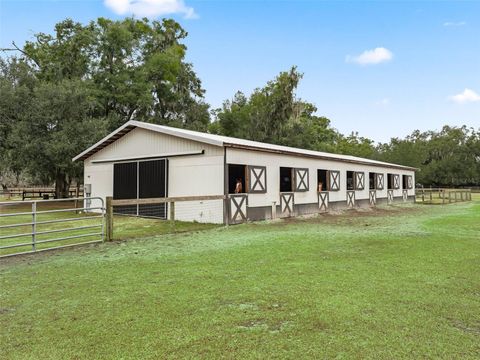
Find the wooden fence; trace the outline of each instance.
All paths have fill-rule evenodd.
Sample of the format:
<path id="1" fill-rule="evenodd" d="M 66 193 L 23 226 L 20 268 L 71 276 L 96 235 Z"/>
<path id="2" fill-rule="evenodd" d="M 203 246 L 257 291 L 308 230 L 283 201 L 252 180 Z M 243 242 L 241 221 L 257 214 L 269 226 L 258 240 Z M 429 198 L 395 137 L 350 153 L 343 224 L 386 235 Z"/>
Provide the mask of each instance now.
<path id="1" fill-rule="evenodd" d="M 444 204 L 467 201 L 471 201 L 471 189 L 460 189 L 438 188 L 420 188 L 415 190 L 415 199 L 416 203 L 433 204 Z"/>
<path id="2" fill-rule="evenodd" d="M 44 199 L 55 198 L 55 187 L 22 187 L 20 188 L 9 188 L 1 190 L 0 189 L 0 193 L 8 199 L 15 197 L 21 197 L 23 202 L 26 199 Z M 69 190 L 69 197 L 73 197 L 77 198 L 79 197 L 83 197 L 84 194 L 83 187 L 71 187 Z"/>
<path id="3" fill-rule="evenodd" d="M 106 235 L 106 240 L 110 242 L 113 238 L 113 221 L 114 216 L 113 206 L 119 206 L 144 205 L 160 204 L 169 203 L 169 213 L 168 220 L 174 223 L 175 221 L 175 204 L 179 202 L 197 201 L 220 200 L 224 200 L 227 198 L 223 195 L 207 195 L 205 196 L 195 196 L 177 197 L 155 198 L 131 199 L 114 199 L 111 197 L 106 197 Z"/>

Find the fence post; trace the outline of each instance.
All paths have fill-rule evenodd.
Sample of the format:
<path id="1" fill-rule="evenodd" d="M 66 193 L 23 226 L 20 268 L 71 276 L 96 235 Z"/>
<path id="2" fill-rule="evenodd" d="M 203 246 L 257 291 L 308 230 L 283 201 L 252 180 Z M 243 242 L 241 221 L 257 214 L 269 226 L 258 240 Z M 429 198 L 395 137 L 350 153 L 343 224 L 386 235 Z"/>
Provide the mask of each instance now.
<path id="1" fill-rule="evenodd" d="M 32 251 L 36 251 L 36 202 L 32 202 Z"/>
<path id="2" fill-rule="evenodd" d="M 111 241 L 113 238 L 113 214 L 112 197 L 107 195 L 106 200 L 106 220 L 105 218 L 106 224 L 106 241 Z"/>
<path id="3" fill-rule="evenodd" d="M 170 205 L 170 220 L 173 225 L 175 221 L 175 202 L 171 202 L 169 203 Z"/>

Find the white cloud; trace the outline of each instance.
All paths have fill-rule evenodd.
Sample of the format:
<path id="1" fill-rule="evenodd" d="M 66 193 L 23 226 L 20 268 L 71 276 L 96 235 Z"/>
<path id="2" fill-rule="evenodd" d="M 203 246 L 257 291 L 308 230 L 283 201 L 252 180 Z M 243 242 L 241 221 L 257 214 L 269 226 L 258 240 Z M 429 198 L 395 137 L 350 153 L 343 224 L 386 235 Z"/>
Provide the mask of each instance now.
<path id="1" fill-rule="evenodd" d="M 471 89 L 465 88 L 463 92 L 449 97 L 450 100 L 459 104 L 462 104 L 472 102 L 480 102 L 480 95 Z"/>
<path id="2" fill-rule="evenodd" d="M 378 106 L 382 106 L 385 107 L 391 104 L 389 103 L 391 102 L 389 98 L 384 98 L 374 103 Z"/>
<path id="3" fill-rule="evenodd" d="M 356 63 L 362 65 L 366 65 L 377 64 L 390 61 L 393 57 L 393 53 L 389 50 L 383 47 L 377 47 L 377 48 L 370 50 L 365 51 L 359 55 L 355 56 L 347 55 L 346 62 L 351 63 Z"/>
<path id="4" fill-rule="evenodd" d="M 466 25 L 466 22 L 464 21 L 461 21 L 457 22 L 444 22 L 443 25 L 445 27 L 458 27 Z"/>
<path id="5" fill-rule="evenodd" d="M 141 17 L 153 18 L 164 15 L 180 14 L 189 19 L 198 17 L 193 8 L 186 5 L 183 0 L 104 0 L 104 4 L 114 12 L 119 15 L 132 14 Z"/>

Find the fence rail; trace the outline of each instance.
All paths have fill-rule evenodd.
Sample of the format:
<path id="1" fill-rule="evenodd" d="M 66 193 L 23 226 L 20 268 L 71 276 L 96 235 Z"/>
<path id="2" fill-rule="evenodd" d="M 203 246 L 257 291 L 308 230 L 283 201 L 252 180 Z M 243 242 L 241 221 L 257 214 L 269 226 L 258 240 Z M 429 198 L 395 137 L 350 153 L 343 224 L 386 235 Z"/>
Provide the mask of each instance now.
<path id="1" fill-rule="evenodd" d="M 105 227 L 104 220 L 105 208 L 103 199 L 99 197 L 92 198 L 75 198 L 51 200 L 37 200 L 0 202 L 0 258 L 4 257 L 74 246 L 104 241 Z M 15 252 L 5 252 L 6 249 L 26 248 L 30 250 Z M 100 206 L 89 206 L 93 202 L 98 202 Z M 55 246 L 38 246 L 43 244 L 54 244 Z M 80 239 L 90 239 L 87 241 L 80 241 Z M 77 214 L 84 212 L 83 217 Z M 78 203 L 85 204 L 79 207 Z M 20 239 L 15 242 L 11 239 Z M 47 219 L 39 219 L 43 216 Z M 91 213 L 92 209 L 97 212 Z"/>
<path id="2" fill-rule="evenodd" d="M 175 205 L 179 203 L 192 202 L 199 202 L 217 200 L 222 200 L 224 201 L 228 198 L 224 195 L 207 195 L 203 196 L 192 196 L 174 197 L 154 198 L 132 199 L 114 199 L 111 197 L 106 197 L 106 220 L 105 218 L 106 225 L 106 229 L 105 237 L 107 241 L 113 240 L 113 222 L 114 206 L 135 206 L 161 204 L 168 204 L 168 214 L 165 214 L 165 218 L 174 223 L 179 212 Z"/>
<path id="3" fill-rule="evenodd" d="M 471 201 L 471 189 L 461 189 L 439 188 L 420 188 L 415 190 L 415 200 L 417 203 L 434 204 L 444 204 L 467 201 Z"/>
<path id="4" fill-rule="evenodd" d="M 34 199 L 38 198 L 40 199 L 55 198 L 55 188 L 51 187 L 20 187 L 18 188 L 10 188 L 0 189 L 0 194 L 1 194 L 9 199 L 13 197 L 22 197 L 22 202 L 26 199 Z M 83 197 L 84 193 L 83 187 L 73 187 L 68 189 L 68 194 L 69 198 L 76 197 L 76 198 Z"/>

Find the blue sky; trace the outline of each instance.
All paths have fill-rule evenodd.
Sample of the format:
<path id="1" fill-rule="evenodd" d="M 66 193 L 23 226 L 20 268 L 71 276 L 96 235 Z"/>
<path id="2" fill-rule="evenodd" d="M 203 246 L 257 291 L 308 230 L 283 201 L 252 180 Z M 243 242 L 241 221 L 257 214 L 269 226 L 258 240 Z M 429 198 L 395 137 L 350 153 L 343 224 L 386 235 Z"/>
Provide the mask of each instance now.
<path id="1" fill-rule="evenodd" d="M 295 64 L 304 75 L 298 90 L 298 96 L 315 104 L 319 114 L 330 118 L 334 127 L 345 133 L 356 131 L 377 141 L 387 141 L 392 137 L 402 137 L 416 130 L 438 129 L 445 124 L 480 127 L 480 2 L 413 2 L 279 1 L 141 0 L 86 0 L 82 1 L 66 0 L 51 1 L 0 0 L 0 47 L 9 47 L 13 39 L 19 46 L 36 32 L 51 32 L 55 23 L 67 17 L 85 23 L 100 16 L 119 19 L 134 13 L 153 17 L 174 17 L 188 32 L 188 61 L 192 62 L 206 90 L 206 100 L 213 108 L 218 107 L 238 90 L 249 93 L 256 87 L 262 86 L 280 72 Z"/>

